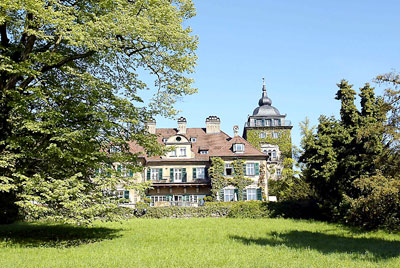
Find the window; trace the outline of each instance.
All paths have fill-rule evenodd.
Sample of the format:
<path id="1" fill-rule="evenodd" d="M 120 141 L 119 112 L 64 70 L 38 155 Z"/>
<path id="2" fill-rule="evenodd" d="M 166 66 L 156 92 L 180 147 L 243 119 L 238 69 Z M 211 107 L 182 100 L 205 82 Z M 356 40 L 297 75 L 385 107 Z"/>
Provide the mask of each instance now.
<path id="1" fill-rule="evenodd" d="M 110 149 L 110 153 L 120 153 L 121 151 L 121 147 L 119 146 L 111 146 Z"/>
<path id="2" fill-rule="evenodd" d="M 265 132 L 261 132 L 259 135 L 260 138 L 266 138 L 266 133 Z"/>
<path id="3" fill-rule="evenodd" d="M 273 138 L 278 138 L 279 137 L 279 133 L 275 132 L 272 133 Z"/>
<path id="4" fill-rule="evenodd" d="M 226 163 L 225 166 L 225 175 L 228 176 L 232 176 L 233 174 L 233 169 L 232 164 Z"/>
<path id="5" fill-rule="evenodd" d="M 178 136 L 177 138 L 176 136 L 176 141 L 180 142 L 182 139 L 182 138 Z"/>
<path id="6" fill-rule="evenodd" d="M 200 154 L 208 154 L 208 150 L 200 150 Z"/>
<path id="7" fill-rule="evenodd" d="M 167 141 L 166 137 L 165 139 L 164 137 L 162 140 L 163 143 L 166 143 Z"/>
<path id="8" fill-rule="evenodd" d="M 277 176 L 281 176 L 281 169 L 277 169 L 276 172 L 277 170 Z"/>
<path id="9" fill-rule="evenodd" d="M 196 168 L 196 178 L 199 179 L 204 179 L 205 177 L 205 168 Z"/>
<path id="10" fill-rule="evenodd" d="M 247 163 L 246 166 L 246 175 L 253 176 L 255 175 L 255 164 L 253 163 Z"/>
<path id="11" fill-rule="evenodd" d="M 197 142 L 197 138 L 193 137 L 191 139 L 192 144 L 193 143 Z"/>
<path id="12" fill-rule="evenodd" d="M 234 201 L 234 189 L 224 189 L 224 201 L 226 202 L 230 201 Z"/>
<path id="13" fill-rule="evenodd" d="M 247 194 L 247 200 L 257 200 L 257 189 L 253 188 L 248 189 L 246 190 Z"/>
<path id="14" fill-rule="evenodd" d="M 275 126 L 281 126 L 281 120 L 279 119 L 275 119 Z"/>
<path id="15" fill-rule="evenodd" d="M 260 120 L 256 120 L 256 126 L 262 126 L 262 120 L 258 119 Z"/>
<path id="16" fill-rule="evenodd" d="M 174 182 L 182 182 L 183 172 L 182 173 L 182 168 L 174 168 Z"/>
<path id="17" fill-rule="evenodd" d="M 152 180 L 154 181 L 159 179 L 159 169 L 153 169 L 152 167 L 150 176 L 151 180 Z"/>
<path id="18" fill-rule="evenodd" d="M 277 154 L 275 150 L 273 150 L 272 153 L 272 159 L 276 159 L 277 158 Z"/>
<path id="19" fill-rule="evenodd" d="M 244 152 L 244 144 L 234 144 L 233 147 L 233 151 L 236 152 Z"/>
<path id="20" fill-rule="evenodd" d="M 186 156 L 186 148 L 180 148 L 180 156 Z"/>
<path id="21" fill-rule="evenodd" d="M 267 126 L 271 126 L 271 119 L 267 119 L 266 122 L 266 124 Z"/>
<path id="22" fill-rule="evenodd" d="M 176 151 L 174 150 L 175 151 L 171 151 L 169 154 L 170 157 L 176 157 Z"/>

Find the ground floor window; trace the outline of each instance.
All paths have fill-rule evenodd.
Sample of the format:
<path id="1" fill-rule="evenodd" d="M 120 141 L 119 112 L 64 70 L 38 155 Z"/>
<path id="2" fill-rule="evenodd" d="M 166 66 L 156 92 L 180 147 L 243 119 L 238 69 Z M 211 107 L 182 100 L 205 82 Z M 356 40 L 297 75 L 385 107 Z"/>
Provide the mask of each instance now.
<path id="1" fill-rule="evenodd" d="M 224 200 L 225 202 L 234 201 L 235 197 L 234 199 L 234 189 L 224 189 Z"/>
<path id="2" fill-rule="evenodd" d="M 254 188 L 250 188 L 246 190 L 247 194 L 247 200 L 257 200 L 257 189 Z"/>

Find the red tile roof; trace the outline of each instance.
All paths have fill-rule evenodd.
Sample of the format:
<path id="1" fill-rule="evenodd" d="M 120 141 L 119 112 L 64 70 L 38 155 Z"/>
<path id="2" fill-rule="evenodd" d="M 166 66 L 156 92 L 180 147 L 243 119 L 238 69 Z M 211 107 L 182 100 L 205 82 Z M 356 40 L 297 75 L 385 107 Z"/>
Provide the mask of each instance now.
<path id="1" fill-rule="evenodd" d="M 215 133 L 211 134 L 207 134 L 205 128 L 186 128 L 186 134 L 179 134 L 185 137 L 190 141 L 190 138 L 197 138 L 197 142 L 191 143 L 191 150 L 195 153 L 195 158 L 183 158 L 179 157 L 175 158 L 169 158 L 158 156 L 150 157 L 146 156 L 142 147 L 133 142 L 131 144 L 131 151 L 135 153 L 140 153 L 142 152 L 147 161 L 173 161 L 171 162 L 180 161 L 209 161 L 209 157 L 238 157 L 265 156 L 265 154 L 261 152 L 240 136 L 236 136 L 232 138 L 224 132 Z M 160 128 L 155 130 L 158 137 L 158 142 L 163 145 L 163 138 L 167 138 L 178 134 L 178 130 L 174 128 Z M 243 143 L 245 146 L 245 151 L 241 153 L 233 153 L 232 148 L 234 143 Z M 200 154 L 200 150 L 208 149 L 208 154 Z"/>

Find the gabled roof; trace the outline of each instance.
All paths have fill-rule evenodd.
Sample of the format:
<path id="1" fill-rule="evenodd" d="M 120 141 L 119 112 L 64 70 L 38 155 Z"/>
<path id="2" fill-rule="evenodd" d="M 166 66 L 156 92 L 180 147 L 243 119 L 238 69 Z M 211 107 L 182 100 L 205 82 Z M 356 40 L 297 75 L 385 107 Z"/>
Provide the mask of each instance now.
<path id="1" fill-rule="evenodd" d="M 147 161 L 170 161 L 174 162 L 179 161 L 209 161 L 210 157 L 250 157 L 254 156 L 256 157 L 265 156 L 265 154 L 258 150 L 243 138 L 239 136 L 231 137 L 224 132 L 215 133 L 211 134 L 207 134 L 205 128 L 186 128 L 186 134 L 179 134 L 186 137 L 189 141 L 191 137 L 198 138 L 196 142 L 192 143 L 191 148 L 195 155 L 195 158 L 169 158 L 158 156 L 148 157 L 144 155 Z M 170 137 L 178 134 L 178 129 L 172 128 L 160 128 L 155 130 L 158 137 L 158 143 L 163 144 L 163 138 L 167 139 Z M 240 153 L 233 153 L 232 148 L 234 143 L 243 143 L 245 146 L 245 151 Z M 138 153 L 143 152 L 143 148 L 132 141 L 131 148 L 131 152 Z M 208 149 L 208 154 L 200 154 L 200 150 Z"/>

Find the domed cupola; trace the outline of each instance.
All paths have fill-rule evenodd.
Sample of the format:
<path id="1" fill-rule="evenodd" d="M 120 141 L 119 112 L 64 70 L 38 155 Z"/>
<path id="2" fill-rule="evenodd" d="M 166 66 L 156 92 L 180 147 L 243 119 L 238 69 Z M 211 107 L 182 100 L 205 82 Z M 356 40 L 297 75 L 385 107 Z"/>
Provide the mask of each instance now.
<path id="1" fill-rule="evenodd" d="M 272 101 L 267 95 L 266 87 L 264 77 L 263 80 L 262 96 L 259 101 L 259 107 L 256 108 L 253 112 L 253 116 L 279 116 L 280 114 L 279 110 L 276 108 L 272 106 Z"/>

